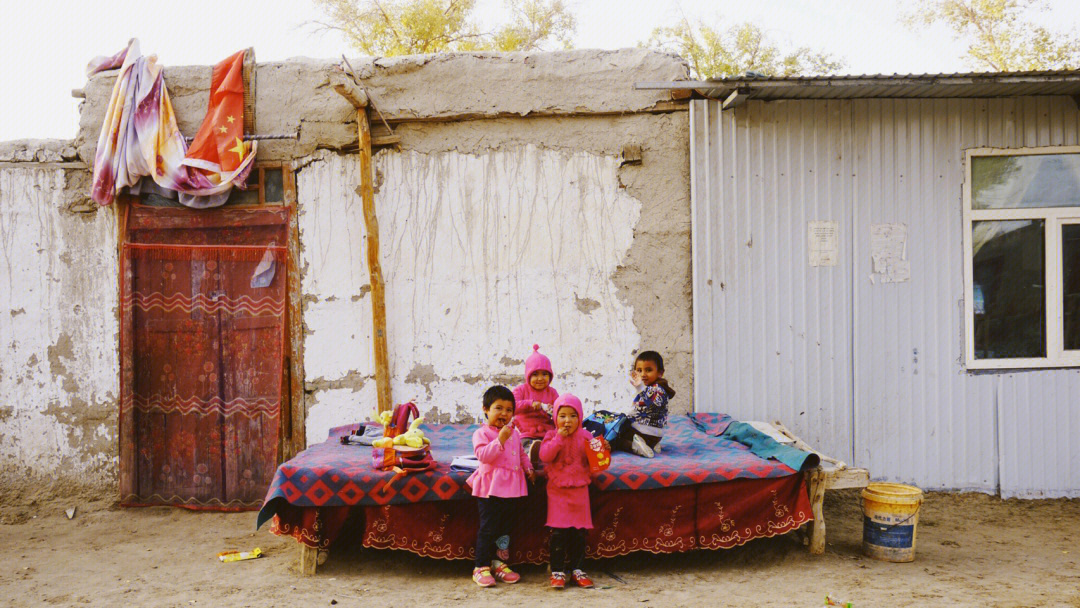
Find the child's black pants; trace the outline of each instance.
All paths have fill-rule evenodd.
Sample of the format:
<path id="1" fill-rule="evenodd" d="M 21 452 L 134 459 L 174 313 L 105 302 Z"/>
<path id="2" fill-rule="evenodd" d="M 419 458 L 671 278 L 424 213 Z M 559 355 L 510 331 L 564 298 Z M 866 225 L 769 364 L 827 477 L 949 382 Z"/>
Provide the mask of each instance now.
<path id="1" fill-rule="evenodd" d="M 496 543 L 499 538 L 505 536 L 506 552 L 503 561 L 508 560 L 508 549 L 509 535 L 513 511 L 518 508 L 519 498 L 487 497 L 477 499 L 479 514 L 479 526 L 476 544 L 476 552 L 475 567 L 490 567 L 493 560 L 497 558 L 498 549 Z"/>
<path id="2" fill-rule="evenodd" d="M 585 530 L 577 528 L 552 528 L 549 547 L 551 572 L 565 572 L 583 568 L 586 539 Z"/>

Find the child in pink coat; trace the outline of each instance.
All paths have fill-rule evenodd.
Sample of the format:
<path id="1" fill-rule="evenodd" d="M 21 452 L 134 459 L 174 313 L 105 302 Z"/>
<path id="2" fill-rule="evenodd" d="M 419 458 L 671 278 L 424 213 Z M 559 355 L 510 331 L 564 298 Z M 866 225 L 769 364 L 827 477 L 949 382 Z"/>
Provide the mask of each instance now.
<path id="1" fill-rule="evenodd" d="M 581 428 L 582 408 L 580 400 L 571 394 L 563 394 L 554 403 L 556 430 L 548 431 L 541 444 L 539 456 L 544 463 L 548 478 L 547 487 L 548 504 L 546 525 L 552 529 L 549 546 L 551 570 L 550 585 L 560 590 L 566 585 L 566 568 L 571 569 L 571 581 L 581 587 L 592 588 L 593 584 L 582 569 L 585 554 L 586 530 L 593 527 L 591 516 L 588 487 L 592 479 L 587 456 L 588 445 L 594 436 Z"/>
<path id="2" fill-rule="evenodd" d="M 549 409 L 558 397 L 558 393 L 550 384 L 553 377 L 552 367 L 549 358 L 539 352 L 539 346 L 534 343 L 532 354 L 525 360 L 525 382 L 515 387 L 513 391 L 516 402 L 514 424 L 521 435 L 523 446 L 529 455 L 534 467 L 538 464 L 538 456 L 539 444 L 548 432 L 554 430 L 553 413 Z"/>
<path id="3" fill-rule="evenodd" d="M 521 577 L 509 568 L 505 561 L 509 559 L 509 533 L 514 515 L 520 512 L 520 498 L 528 494 L 527 480 L 534 480 L 534 474 L 531 464 L 521 445 L 518 432 L 511 423 L 515 406 L 513 393 L 504 386 L 493 386 L 486 391 L 483 398 L 483 409 L 487 422 L 474 432 L 472 440 L 475 455 L 480 464 L 476 471 L 466 480 L 478 502 L 479 526 L 475 552 L 473 580 L 483 588 L 496 585 L 496 580 L 507 583 L 516 583 Z"/>

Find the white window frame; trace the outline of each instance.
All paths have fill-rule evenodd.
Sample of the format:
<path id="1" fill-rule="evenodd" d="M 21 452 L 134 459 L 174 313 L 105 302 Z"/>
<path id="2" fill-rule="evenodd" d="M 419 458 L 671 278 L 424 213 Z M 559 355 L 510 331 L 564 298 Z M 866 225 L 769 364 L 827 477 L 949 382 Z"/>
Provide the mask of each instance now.
<path id="1" fill-rule="evenodd" d="M 1080 206 L 1064 207 L 989 209 L 972 209 L 971 171 L 972 157 L 1062 154 L 1080 154 L 1080 146 L 1051 146 L 1023 148 L 974 148 L 965 150 L 965 173 L 963 189 L 964 296 L 965 360 L 967 369 L 1012 369 L 1080 367 L 1080 350 L 1064 351 L 1063 346 L 1064 329 L 1063 324 L 1061 237 L 1061 227 L 1066 224 L 1080 224 Z M 974 343 L 973 254 L 972 231 L 973 222 L 985 220 L 1044 220 L 1045 273 L 1047 357 L 1041 358 L 976 359 Z"/>

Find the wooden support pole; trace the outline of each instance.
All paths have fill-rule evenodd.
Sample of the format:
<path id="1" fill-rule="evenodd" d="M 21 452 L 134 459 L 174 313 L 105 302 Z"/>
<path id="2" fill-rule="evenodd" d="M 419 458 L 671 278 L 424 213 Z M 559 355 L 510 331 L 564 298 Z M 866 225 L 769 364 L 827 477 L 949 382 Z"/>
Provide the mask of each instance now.
<path id="1" fill-rule="evenodd" d="M 317 569 L 318 549 L 310 547 L 302 542 L 298 542 L 299 552 L 299 568 L 301 575 L 310 576 L 315 574 Z"/>
<path id="2" fill-rule="evenodd" d="M 389 377 L 386 331 L 385 291 L 379 256 L 379 244 L 378 227 L 373 190 L 372 141 L 370 125 L 367 113 L 368 97 L 363 88 L 341 75 L 334 77 L 333 88 L 357 109 L 358 140 L 360 167 L 360 185 L 358 189 L 362 202 L 367 240 L 367 260 L 371 289 L 373 324 L 373 342 L 377 397 L 377 412 L 390 411 L 392 404 Z"/>
<path id="3" fill-rule="evenodd" d="M 359 190 L 362 200 L 367 240 L 367 259 L 371 288 L 375 368 L 378 412 L 390 411 L 392 404 L 390 387 L 386 329 L 386 314 L 384 284 L 379 257 L 379 236 L 373 189 L 373 174 L 370 125 L 365 107 L 357 107 L 357 116 L 361 181 Z"/>
<path id="4" fill-rule="evenodd" d="M 284 460 L 290 459 L 306 448 L 306 410 L 304 385 L 303 349 L 304 329 L 302 315 L 302 291 L 300 271 L 300 251 L 295 173 L 292 163 L 286 163 L 282 166 L 284 203 L 291 208 L 289 225 L 287 272 L 288 287 L 287 310 L 288 322 L 286 326 L 287 348 L 287 387 L 290 403 L 290 420 L 281 422 L 288 428 L 288 444 L 283 447 Z"/>
<path id="5" fill-rule="evenodd" d="M 819 467 L 808 472 L 809 488 L 809 494 L 813 517 L 809 550 L 811 554 L 818 555 L 823 554 L 825 550 L 826 527 L 823 512 L 823 503 L 826 486 L 826 476 L 824 471 Z"/>
<path id="6" fill-rule="evenodd" d="M 257 66 L 255 56 L 255 52 L 253 47 L 246 48 L 242 68 L 242 79 L 244 83 L 243 102 L 243 119 L 244 133 L 256 133 L 256 128 L 255 102 L 256 96 L 256 70 Z"/>

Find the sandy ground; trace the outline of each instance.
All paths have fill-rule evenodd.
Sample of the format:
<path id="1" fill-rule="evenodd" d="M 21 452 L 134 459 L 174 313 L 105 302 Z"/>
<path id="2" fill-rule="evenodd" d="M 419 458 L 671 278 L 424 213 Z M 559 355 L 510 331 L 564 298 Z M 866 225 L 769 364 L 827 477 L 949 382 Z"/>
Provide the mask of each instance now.
<path id="1" fill-rule="evenodd" d="M 754 541 L 736 549 L 661 556 L 640 554 L 588 564 L 599 589 L 555 591 L 546 588 L 546 574 L 541 567 L 522 567 L 523 582 L 487 590 L 476 588 L 468 578 L 470 563 L 423 559 L 403 552 L 350 549 L 335 550 L 314 578 L 298 575 L 296 543 L 254 529 L 255 514 L 194 513 L 174 508 L 118 509 L 104 502 L 82 504 L 72 521 L 64 516 L 65 501 L 19 506 L 8 502 L 0 507 L 0 531 L 5 539 L 0 552 L 0 603 L 15 606 L 70 605 L 193 606 L 421 606 L 468 605 L 717 606 L 737 608 L 759 606 L 820 607 L 826 592 L 863 607 L 932 606 L 1018 607 L 1023 606 L 1080 606 L 1080 500 L 1006 501 L 979 494 L 930 494 L 922 509 L 915 563 L 893 565 L 861 556 L 861 516 L 854 491 L 830 493 L 825 506 L 829 542 L 824 556 L 811 556 L 793 535 Z M 261 547 L 268 556 L 254 561 L 224 564 L 214 559 L 217 551 Z"/>

